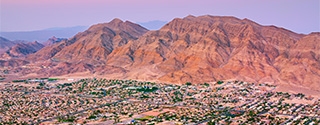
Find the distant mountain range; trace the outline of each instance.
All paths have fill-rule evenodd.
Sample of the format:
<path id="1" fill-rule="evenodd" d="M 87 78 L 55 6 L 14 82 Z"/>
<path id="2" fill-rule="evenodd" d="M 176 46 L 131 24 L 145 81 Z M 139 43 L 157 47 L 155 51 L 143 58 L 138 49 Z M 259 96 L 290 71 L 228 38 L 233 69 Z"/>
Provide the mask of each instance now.
<path id="1" fill-rule="evenodd" d="M 34 53 L 28 55 L 24 58 L 7 60 L 0 60 L 0 66 L 10 69 L 16 76 L 33 77 L 46 77 L 51 76 L 74 75 L 78 73 L 86 73 L 86 76 L 94 75 L 110 78 L 153 80 L 174 83 L 183 83 L 187 82 L 200 83 L 221 80 L 233 79 L 258 83 L 267 82 L 267 83 L 300 85 L 306 87 L 319 90 L 320 86 L 320 33 L 302 34 L 298 34 L 280 27 L 272 26 L 264 26 L 252 21 L 248 19 L 239 19 L 234 17 L 205 15 L 197 17 L 191 15 L 184 18 L 177 18 L 164 25 L 161 29 L 150 31 L 140 25 L 127 21 L 115 19 L 108 23 L 93 25 L 88 29 L 68 39 L 62 40 L 45 47 Z"/>
<path id="2" fill-rule="evenodd" d="M 0 38 L 0 59 L 4 59 L 7 60 L 13 58 L 19 58 L 24 57 L 28 55 L 36 52 L 46 46 L 49 46 L 66 40 L 68 39 L 61 38 L 57 38 L 53 36 L 54 37 L 49 38 L 46 42 L 40 43 L 36 41 L 32 42 L 31 42 L 20 40 L 11 41 L 5 38 L 1 37 Z"/>
<path id="3" fill-rule="evenodd" d="M 53 36 L 60 38 L 69 38 L 73 36 L 79 32 L 81 32 L 87 29 L 89 27 L 87 26 L 76 26 L 74 27 L 62 27 L 50 28 L 42 30 L 32 31 L 28 31 L 8 32 L 0 32 L 0 36 L 12 40 L 16 40 L 35 41 L 44 42 L 49 38 Z M 159 29 L 167 23 L 166 21 L 162 21 L 154 20 L 156 21 L 143 22 L 137 23 L 148 29 L 153 30 L 157 30 Z"/>
<path id="4" fill-rule="evenodd" d="M 25 56 L 36 52 L 44 47 L 44 45 L 40 43 L 39 43 L 36 41 L 32 42 L 24 43 L 18 43 L 15 45 L 9 48 L 5 53 L 1 55 L 1 58 L 5 58 L 6 59 L 12 58 L 25 57 Z"/>
<path id="5" fill-rule="evenodd" d="M 77 26 L 75 27 L 57 28 L 51 28 L 42 30 L 34 31 L 13 32 L 0 32 L 0 36 L 12 40 L 17 40 L 36 41 L 43 42 L 45 41 L 49 38 L 53 36 L 55 36 L 59 38 L 69 38 L 73 36 L 79 32 L 83 31 L 89 27 L 85 26 Z"/>

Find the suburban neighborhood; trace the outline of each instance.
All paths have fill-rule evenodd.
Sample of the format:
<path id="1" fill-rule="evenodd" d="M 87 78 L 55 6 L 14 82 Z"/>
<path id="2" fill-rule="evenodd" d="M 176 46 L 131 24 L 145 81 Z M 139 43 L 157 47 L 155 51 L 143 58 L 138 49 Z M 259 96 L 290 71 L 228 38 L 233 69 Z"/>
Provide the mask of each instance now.
<path id="1" fill-rule="evenodd" d="M 320 102 L 319 97 L 306 96 L 302 93 L 289 93 L 276 91 L 277 86 L 263 83 L 251 83 L 240 81 L 220 81 L 208 83 L 195 84 L 188 82 L 180 85 L 176 84 L 150 82 L 133 80 L 100 79 L 96 78 L 78 79 L 38 78 L 40 79 L 16 80 L 9 83 L 4 83 L 0 85 L 0 124 L 110 124 L 163 125 L 193 125 L 202 124 L 206 125 L 223 124 L 279 124 L 283 125 L 296 124 L 306 124 L 315 125 L 320 123 Z"/>

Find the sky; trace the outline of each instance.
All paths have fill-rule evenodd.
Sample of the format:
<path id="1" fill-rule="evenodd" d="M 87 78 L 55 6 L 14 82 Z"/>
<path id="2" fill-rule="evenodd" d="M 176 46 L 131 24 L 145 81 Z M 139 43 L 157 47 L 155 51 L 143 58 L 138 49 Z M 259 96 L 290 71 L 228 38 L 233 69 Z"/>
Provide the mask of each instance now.
<path id="1" fill-rule="evenodd" d="M 202 15 L 225 16 L 234 16 L 240 18 L 240 19 L 247 18 L 263 25 L 273 25 L 285 28 L 295 32 L 307 34 L 311 32 L 320 32 L 320 4 L 319 0 L 0 0 L 0 31 L 27 31 L 38 30 L 55 27 L 88 26 L 99 23 L 108 22 L 115 18 L 119 18 L 123 20 L 128 20 L 134 22 L 146 22 L 155 20 L 166 21 L 170 21 L 175 18 L 182 18 L 189 15 L 193 15 L 198 16 Z"/>

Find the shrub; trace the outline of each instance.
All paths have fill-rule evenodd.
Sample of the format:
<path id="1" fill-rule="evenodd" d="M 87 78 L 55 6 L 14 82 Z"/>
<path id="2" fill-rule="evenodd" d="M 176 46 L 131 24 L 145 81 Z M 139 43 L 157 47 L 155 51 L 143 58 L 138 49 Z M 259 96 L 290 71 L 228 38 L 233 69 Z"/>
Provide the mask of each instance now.
<path id="1" fill-rule="evenodd" d="M 225 83 L 222 81 L 218 81 L 217 84 L 220 84 L 218 85 Z"/>
<path id="2" fill-rule="evenodd" d="M 193 83 L 189 82 L 184 83 L 188 86 L 193 85 L 191 84 Z"/>
<path id="3" fill-rule="evenodd" d="M 205 83 L 204 84 L 205 86 L 209 87 L 210 85 L 211 84 Z"/>
<path id="4" fill-rule="evenodd" d="M 60 117 L 58 118 L 58 122 L 74 122 L 75 120 L 75 116 L 70 116 L 72 117 L 63 118 L 65 117 Z"/>
<path id="5" fill-rule="evenodd" d="M 94 115 L 93 115 L 91 115 L 87 118 L 90 119 L 94 119 L 98 117 Z"/>
<path id="6" fill-rule="evenodd" d="M 48 78 L 48 81 L 57 81 L 59 79 L 57 78 Z"/>

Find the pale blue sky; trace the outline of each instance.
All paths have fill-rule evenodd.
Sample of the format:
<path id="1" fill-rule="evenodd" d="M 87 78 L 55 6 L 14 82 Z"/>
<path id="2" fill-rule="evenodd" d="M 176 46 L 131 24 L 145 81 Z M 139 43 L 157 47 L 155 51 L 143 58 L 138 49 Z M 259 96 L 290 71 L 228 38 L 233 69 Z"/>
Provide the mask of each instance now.
<path id="1" fill-rule="evenodd" d="M 288 29 L 298 33 L 308 33 L 320 30 L 320 5 L 319 0 L 235 0 L 152 0 L 0 0 L 1 7 L 0 12 L 1 21 L 0 28 L 1 31 L 26 31 L 43 29 L 53 27 L 87 26 L 98 23 L 107 22 L 116 17 L 125 20 L 129 20 L 133 22 L 146 22 L 156 20 L 169 21 L 177 17 L 181 18 L 191 14 L 196 16 L 210 14 L 208 15 L 229 16 L 234 16 L 242 19 L 247 18 L 263 25 L 274 25 Z"/>

